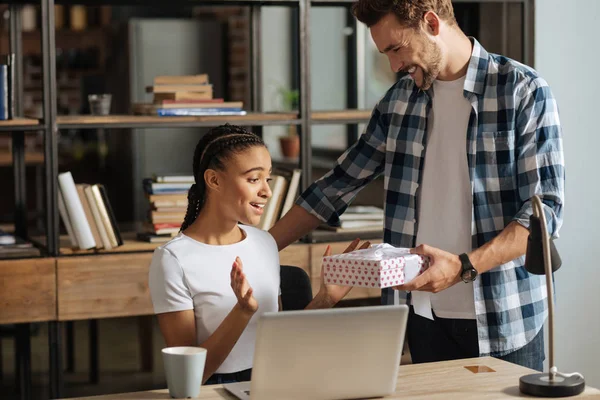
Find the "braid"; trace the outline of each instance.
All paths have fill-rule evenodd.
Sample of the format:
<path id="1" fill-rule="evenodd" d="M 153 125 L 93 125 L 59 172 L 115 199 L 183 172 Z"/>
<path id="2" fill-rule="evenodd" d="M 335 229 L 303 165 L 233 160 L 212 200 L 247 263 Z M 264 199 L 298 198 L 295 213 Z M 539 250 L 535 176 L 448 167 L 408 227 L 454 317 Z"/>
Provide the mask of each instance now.
<path id="1" fill-rule="evenodd" d="M 234 125 L 225 124 L 212 129 L 203 136 L 198 143 L 194 153 L 193 164 L 194 178 L 196 183 L 192 185 L 188 192 L 188 205 L 185 217 L 181 227 L 181 231 L 185 230 L 196 220 L 204 204 L 206 196 L 206 185 L 204 179 L 204 174 L 207 169 L 214 169 L 221 170 L 225 169 L 225 160 L 234 154 L 255 146 L 261 146 L 266 147 L 262 139 L 254 133 L 248 131 L 241 127 Z"/>

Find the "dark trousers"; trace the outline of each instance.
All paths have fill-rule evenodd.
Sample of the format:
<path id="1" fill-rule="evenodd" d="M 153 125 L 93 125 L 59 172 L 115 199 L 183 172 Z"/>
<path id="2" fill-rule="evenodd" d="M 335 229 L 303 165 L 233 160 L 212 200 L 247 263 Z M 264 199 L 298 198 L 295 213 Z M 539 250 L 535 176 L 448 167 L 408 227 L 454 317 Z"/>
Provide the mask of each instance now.
<path id="1" fill-rule="evenodd" d="M 218 374 L 213 374 L 205 383 L 205 385 L 221 384 L 247 381 L 251 381 L 251 369 L 241 371 L 232 373 Z"/>
<path id="2" fill-rule="evenodd" d="M 407 329 L 407 339 L 413 363 L 420 363 L 479 357 L 479 352 L 477 328 L 475 320 L 440 318 L 434 315 L 433 321 L 415 314 L 411 305 Z M 543 371 L 543 362 L 545 358 L 543 328 L 533 340 L 522 348 L 498 358 L 539 371 Z"/>

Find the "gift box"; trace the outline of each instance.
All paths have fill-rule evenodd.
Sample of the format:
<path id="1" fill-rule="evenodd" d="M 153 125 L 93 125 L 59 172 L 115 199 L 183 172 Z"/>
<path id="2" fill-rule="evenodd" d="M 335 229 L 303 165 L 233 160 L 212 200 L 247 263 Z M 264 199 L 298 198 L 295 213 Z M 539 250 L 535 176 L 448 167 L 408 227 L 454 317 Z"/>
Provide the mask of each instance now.
<path id="1" fill-rule="evenodd" d="M 407 283 L 423 272 L 429 265 L 428 257 L 410 253 L 410 248 L 399 248 L 386 244 L 379 244 L 366 249 L 335 255 L 323 257 L 323 271 L 325 283 L 346 286 L 377 288 L 387 288 Z"/>

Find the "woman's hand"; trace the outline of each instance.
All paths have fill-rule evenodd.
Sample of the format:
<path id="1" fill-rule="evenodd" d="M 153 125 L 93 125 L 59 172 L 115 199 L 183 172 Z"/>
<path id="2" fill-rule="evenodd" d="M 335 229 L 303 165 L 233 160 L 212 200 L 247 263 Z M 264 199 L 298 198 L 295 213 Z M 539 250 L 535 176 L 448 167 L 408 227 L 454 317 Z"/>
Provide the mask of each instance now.
<path id="1" fill-rule="evenodd" d="M 236 257 L 231 270 L 231 286 L 238 300 L 238 304 L 242 311 L 253 314 L 258 310 L 258 304 L 253 295 L 253 290 L 250 286 L 243 271 L 243 266 L 240 258 Z"/>
<path id="2" fill-rule="evenodd" d="M 322 264 L 321 273 L 321 285 L 319 295 L 326 299 L 327 303 L 329 303 L 333 306 L 338 302 L 345 297 L 352 288 L 351 286 L 343 286 L 332 284 L 325 284 L 324 279 L 324 275 L 323 266 Z M 346 249 L 343 253 L 347 253 L 355 250 L 360 243 L 360 239 L 355 239 Z M 369 241 L 365 241 L 358 249 L 366 249 L 371 245 Z M 331 255 L 331 250 L 330 246 L 328 246 L 323 256 L 325 257 Z"/>

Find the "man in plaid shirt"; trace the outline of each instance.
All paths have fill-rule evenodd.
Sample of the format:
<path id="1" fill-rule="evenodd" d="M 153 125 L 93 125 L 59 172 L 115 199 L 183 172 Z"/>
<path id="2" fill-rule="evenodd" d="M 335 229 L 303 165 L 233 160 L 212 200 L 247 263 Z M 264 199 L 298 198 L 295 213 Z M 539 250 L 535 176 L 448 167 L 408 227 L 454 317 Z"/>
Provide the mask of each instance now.
<path id="1" fill-rule="evenodd" d="M 564 162 L 561 130 L 556 103 L 546 82 L 532 69 L 506 57 L 490 54 L 474 39 L 464 35 L 455 21 L 451 0 L 359 0 L 354 7 L 355 16 L 368 26 L 377 48 L 388 57 L 392 69 L 409 73 L 393 86 L 378 103 L 363 135 L 338 161 L 336 166 L 302 194 L 293 208 L 270 230 L 281 249 L 317 227 L 323 221 L 333 226 L 358 192 L 379 175 L 384 175 L 385 199 L 384 241 L 430 257 L 433 263 L 426 272 L 409 283 L 396 288 L 411 293 L 410 299 L 415 307 L 418 301 L 432 304 L 418 314 L 412 305 L 407 331 L 407 339 L 414 363 L 490 355 L 542 371 L 544 352 L 542 327 L 547 316 L 545 277 L 529 274 L 524 267 L 532 195 L 538 195 L 543 202 L 549 231 L 555 238 L 561 225 L 564 194 Z M 348 292 L 348 288 L 332 286 L 323 302 L 333 305 Z M 383 304 L 392 304 L 395 290 L 384 289 Z"/>

